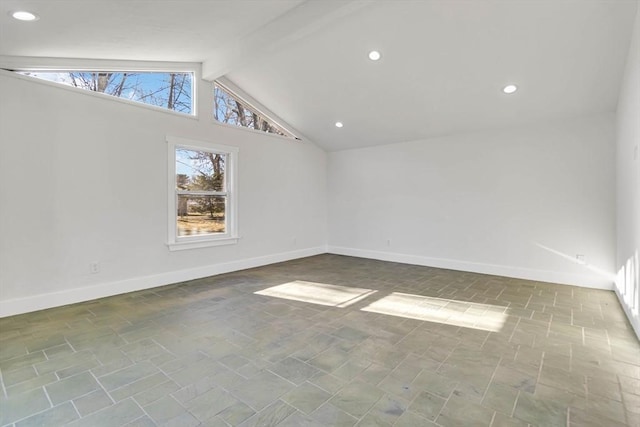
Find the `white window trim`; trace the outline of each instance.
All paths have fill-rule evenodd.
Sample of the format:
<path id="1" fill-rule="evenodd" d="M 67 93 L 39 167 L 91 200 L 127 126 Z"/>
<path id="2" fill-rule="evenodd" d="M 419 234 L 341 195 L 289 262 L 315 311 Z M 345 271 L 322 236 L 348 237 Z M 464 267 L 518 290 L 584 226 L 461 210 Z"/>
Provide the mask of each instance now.
<path id="1" fill-rule="evenodd" d="M 260 133 L 279 137 L 289 141 L 293 140 L 299 142 L 303 140 L 303 134 L 288 124 L 278 116 L 262 104 L 249 95 L 243 90 L 228 79 L 223 76 L 211 82 L 211 93 L 213 98 L 216 83 L 223 88 L 223 89 L 261 115 L 291 135 L 292 136 L 286 136 L 262 131 L 247 127 L 220 122 L 212 115 L 212 121 L 217 124 L 234 128 L 238 128 Z"/>
<path id="2" fill-rule="evenodd" d="M 237 164 L 239 149 L 236 147 L 223 145 L 171 136 L 165 136 L 168 144 L 168 238 L 167 245 L 170 251 L 184 250 L 234 244 L 238 243 L 237 186 Z M 201 150 L 214 151 L 227 154 L 227 158 L 225 166 L 225 173 L 227 197 L 227 210 L 225 214 L 227 225 L 225 233 L 196 236 L 177 236 L 176 178 L 176 148 L 182 148 L 194 150 Z"/>
<path id="3" fill-rule="evenodd" d="M 199 120 L 198 116 L 195 114 L 184 113 L 153 105 L 121 98 L 106 94 L 87 90 L 50 81 L 29 76 L 22 75 L 15 72 L 3 70 L 0 69 L 0 74 L 14 78 L 32 82 L 32 83 L 52 87 L 61 90 L 68 91 L 86 96 L 99 98 L 109 102 L 113 102 L 120 103 L 137 108 L 140 108 L 184 118 L 194 120 Z"/>
<path id="4" fill-rule="evenodd" d="M 257 135 L 262 135 L 279 139 L 289 142 L 293 141 L 300 143 L 303 141 L 299 138 L 295 137 L 291 137 L 280 135 L 275 133 L 271 133 L 251 128 L 233 124 L 221 122 L 212 117 L 210 121 L 213 125 L 222 127 L 230 129 L 238 130 L 250 133 Z"/>
<path id="5" fill-rule="evenodd" d="M 7 75 L 45 85 L 125 104 L 193 119 L 199 119 L 198 103 L 199 85 L 201 81 L 200 63 L 149 61 L 115 60 L 36 57 L 27 57 L 0 55 L 0 72 Z M 192 113 L 184 113 L 153 105 L 88 90 L 58 83 L 47 80 L 19 74 L 15 71 L 68 72 L 74 71 L 85 72 L 97 71 L 95 70 L 118 72 L 150 72 L 167 73 L 174 72 L 191 73 L 193 77 L 191 90 L 192 106 Z"/>

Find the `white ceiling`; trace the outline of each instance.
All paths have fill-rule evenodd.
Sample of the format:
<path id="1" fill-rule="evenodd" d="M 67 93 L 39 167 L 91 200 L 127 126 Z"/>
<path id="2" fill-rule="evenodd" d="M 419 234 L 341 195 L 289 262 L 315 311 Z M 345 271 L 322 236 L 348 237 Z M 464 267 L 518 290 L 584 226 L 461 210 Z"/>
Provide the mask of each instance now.
<path id="1" fill-rule="evenodd" d="M 253 0 L 144 0 L 0 0 L 0 55 L 204 62 L 205 76 L 214 78 L 226 72 L 226 77 L 316 143 L 330 151 L 419 139 L 427 137 L 560 119 L 615 110 L 638 1 L 634 0 L 466 0 Z M 35 24 L 12 21 L 7 12 L 25 8 L 42 16 Z M 520 89 L 511 96 L 500 92 L 506 83 L 516 83 Z M 377 63 L 366 59 L 370 49 L 380 50 L 383 56 Z M 344 122 L 342 130 L 333 126 L 337 120 Z"/>
<path id="2" fill-rule="evenodd" d="M 245 36 L 299 4 L 304 0 L 211 0 L 0 0 L 0 54 L 5 55 L 105 59 L 200 62 L 207 58 L 212 50 Z M 37 13 L 41 18 L 38 22 L 27 23 L 15 21 L 8 16 L 10 11 L 25 10 Z"/>

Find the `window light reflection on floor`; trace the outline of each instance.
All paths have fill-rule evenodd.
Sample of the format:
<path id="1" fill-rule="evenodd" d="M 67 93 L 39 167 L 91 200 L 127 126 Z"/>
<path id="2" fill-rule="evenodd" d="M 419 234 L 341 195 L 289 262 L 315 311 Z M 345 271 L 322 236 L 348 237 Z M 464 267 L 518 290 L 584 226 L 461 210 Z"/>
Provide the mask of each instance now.
<path id="1" fill-rule="evenodd" d="M 500 331 L 507 318 L 507 307 L 402 293 L 394 292 L 374 301 L 360 310 L 363 311 L 462 327 L 496 332 Z M 303 281 L 298 280 L 275 286 L 254 293 L 255 294 L 327 306 L 345 308 L 379 292 L 375 290 Z"/>
<path id="2" fill-rule="evenodd" d="M 500 331 L 507 317 L 506 307 L 497 306 L 408 294 L 394 292 L 376 301 L 361 309 L 363 311 L 414 319 L 456 326 L 496 332 Z"/>
<path id="3" fill-rule="evenodd" d="M 328 284 L 303 281 L 294 281 L 284 284 L 275 286 L 259 291 L 255 292 L 255 294 L 280 298 L 311 303 L 320 305 L 338 307 L 346 307 L 355 303 L 373 294 L 378 291 L 369 289 L 339 286 Z"/>

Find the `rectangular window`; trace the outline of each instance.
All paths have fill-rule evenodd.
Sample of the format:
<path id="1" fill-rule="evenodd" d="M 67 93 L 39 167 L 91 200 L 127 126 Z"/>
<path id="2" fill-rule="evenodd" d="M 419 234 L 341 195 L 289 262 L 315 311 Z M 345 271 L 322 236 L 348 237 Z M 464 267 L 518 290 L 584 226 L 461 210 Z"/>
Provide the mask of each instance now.
<path id="1" fill-rule="evenodd" d="M 236 180 L 237 148 L 172 137 L 166 137 L 169 144 L 169 248 L 175 250 L 237 243 Z"/>
<path id="2" fill-rule="evenodd" d="M 93 92 L 100 93 L 141 103 L 151 105 L 186 114 L 194 114 L 195 110 L 193 104 L 193 72 L 148 72 L 126 71 L 17 71 L 17 73 Z"/>

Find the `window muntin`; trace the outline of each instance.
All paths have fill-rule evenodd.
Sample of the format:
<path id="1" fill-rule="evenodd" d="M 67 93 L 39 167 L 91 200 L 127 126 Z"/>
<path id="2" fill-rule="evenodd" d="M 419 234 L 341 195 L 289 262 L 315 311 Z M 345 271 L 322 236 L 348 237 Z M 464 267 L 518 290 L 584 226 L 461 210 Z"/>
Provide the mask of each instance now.
<path id="1" fill-rule="evenodd" d="M 290 138 L 297 138 L 288 131 L 260 112 L 253 106 L 227 88 L 216 81 L 214 84 L 214 103 L 213 108 L 214 118 L 219 122 L 243 127 L 274 134 Z"/>
<path id="2" fill-rule="evenodd" d="M 194 75 L 190 72 L 148 72 L 126 71 L 16 71 L 20 74 L 53 82 L 85 90 L 104 94 L 132 101 L 155 106 L 186 114 L 194 114 L 195 110 L 193 103 Z"/>
<path id="3" fill-rule="evenodd" d="M 169 246 L 172 250 L 232 243 L 237 242 L 237 209 L 235 189 L 237 154 L 238 148 L 181 139 L 167 136 L 169 144 Z"/>

